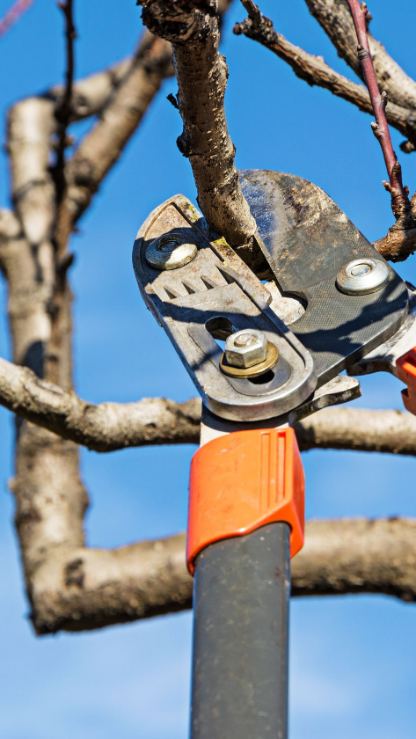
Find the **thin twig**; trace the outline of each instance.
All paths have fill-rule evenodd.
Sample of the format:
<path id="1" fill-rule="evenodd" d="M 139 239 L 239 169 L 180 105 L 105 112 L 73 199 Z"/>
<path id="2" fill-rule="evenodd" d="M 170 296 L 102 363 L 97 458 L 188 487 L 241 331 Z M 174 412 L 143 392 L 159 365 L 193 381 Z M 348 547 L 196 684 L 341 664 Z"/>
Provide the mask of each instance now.
<path id="1" fill-rule="evenodd" d="M 65 52 L 66 56 L 65 79 L 65 85 L 61 103 L 56 112 L 58 131 L 55 166 L 53 172 L 55 188 L 55 226 L 53 234 L 53 244 L 55 252 L 53 293 L 50 305 L 51 332 L 45 366 L 45 377 L 50 380 L 59 383 L 59 364 L 56 359 L 60 354 L 65 338 L 65 333 L 70 330 L 70 309 L 71 295 L 67 279 L 67 270 L 72 262 L 72 258 L 68 253 L 68 244 L 73 226 L 68 205 L 68 181 L 66 157 L 66 148 L 68 144 L 68 129 L 71 120 L 72 102 L 74 83 L 75 62 L 74 43 L 76 36 L 76 31 L 74 23 L 74 5 L 73 0 L 65 0 L 57 5 L 62 10 L 65 22 Z"/>
<path id="2" fill-rule="evenodd" d="M 373 131 L 380 144 L 388 173 L 389 181 L 383 183 L 386 189 L 391 195 L 393 213 L 397 219 L 410 210 L 410 205 L 407 188 L 403 186 L 401 168 L 393 148 L 388 124 L 385 112 L 387 101 L 387 95 L 380 91 L 374 67 L 368 39 L 368 23 L 370 18 L 366 3 L 360 4 L 358 0 L 347 0 L 353 20 L 356 32 L 358 44 L 358 55 L 364 79 L 368 89 L 376 121 L 372 126 Z"/>
<path id="3" fill-rule="evenodd" d="M 5 14 L 0 21 L 0 37 L 4 35 L 9 30 L 11 26 L 15 24 L 31 5 L 34 0 L 17 0 L 12 6 Z"/>
<path id="4" fill-rule="evenodd" d="M 57 107 L 56 116 L 58 123 L 57 141 L 55 170 L 56 198 L 58 211 L 57 220 L 59 222 L 59 211 L 64 200 L 66 192 L 66 179 L 65 170 L 66 158 L 65 154 L 67 145 L 68 132 L 71 116 L 75 66 L 74 41 L 76 37 L 76 33 L 73 14 L 73 0 L 66 0 L 57 4 L 64 14 L 65 23 L 66 57 L 65 82 L 64 90 L 58 109 Z"/>

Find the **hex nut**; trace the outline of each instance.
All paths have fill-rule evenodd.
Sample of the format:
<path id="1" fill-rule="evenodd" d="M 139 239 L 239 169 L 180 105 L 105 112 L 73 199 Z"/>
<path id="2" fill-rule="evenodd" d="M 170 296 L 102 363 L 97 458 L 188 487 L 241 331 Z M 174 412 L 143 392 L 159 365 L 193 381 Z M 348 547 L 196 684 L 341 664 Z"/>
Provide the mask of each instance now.
<path id="1" fill-rule="evenodd" d="M 194 259 L 198 250 L 194 243 L 184 243 L 180 234 L 168 233 L 161 236 L 150 242 L 146 248 L 145 257 L 149 265 L 158 270 L 171 270 L 184 266 Z"/>
<path id="2" fill-rule="evenodd" d="M 255 329 L 244 329 L 230 335 L 226 340 L 224 351 L 226 362 L 233 367 L 244 368 L 250 368 L 264 361 L 267 355 L 267 347 L 268 343 L 267 338 L 263 332 Z"/>

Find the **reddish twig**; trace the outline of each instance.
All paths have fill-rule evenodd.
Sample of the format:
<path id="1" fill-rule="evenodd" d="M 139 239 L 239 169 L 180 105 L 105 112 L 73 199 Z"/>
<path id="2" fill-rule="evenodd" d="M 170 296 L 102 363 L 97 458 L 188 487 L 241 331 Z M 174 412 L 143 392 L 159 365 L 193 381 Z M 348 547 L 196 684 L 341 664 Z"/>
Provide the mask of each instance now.
<path id="1" fill-rule="evenodd" d="M 0 21 L 0 36 L 3 36 L 10 28 L 13 24 L 17 22 L 24 13 L 30 6 L 34 0 L 17 0 L 7 12 L 4 16 Z"/>
<path id="2" fill-rule="evenodd" d="M 386 189 L 390 192 L 392 201 L 392 209 L 396 219 L 403 215 L 410 210 L 410 206 L 407 188 L 403 186 L 401 168 L 394 151 L 385 111 L 387 100 L 386 94 L 380 91 L 375 72 L 368 39 L 368 24 L 371 17 L 365 3 L 360 4 L 358 0 L 347 0 L 353 20 L 356 32 L 358 44 L 358 56 L 366 85 L 369 93 L 376 120 L 372 125 L 373 131 L 380 144 L 386 165 L 389 181 L 383 183 Z"/>

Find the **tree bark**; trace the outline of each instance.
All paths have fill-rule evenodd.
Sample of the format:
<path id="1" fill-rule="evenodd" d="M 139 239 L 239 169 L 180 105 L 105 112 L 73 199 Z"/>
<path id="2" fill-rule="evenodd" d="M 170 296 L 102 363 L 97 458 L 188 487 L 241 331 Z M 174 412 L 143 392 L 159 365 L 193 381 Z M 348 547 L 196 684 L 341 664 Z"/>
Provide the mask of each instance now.
<path id="1" fill-rule="evenodd" d="M 92 629 L 178 611 L 191 607 L 192 581 L 185 566 L 184 535 L 178 535 L 167 539 L 143 542 L 113 550 L 87 549 L 55 549 L 47 561 L 37 568 L 33 578 L 33 604 L 32 621 L 38 634 L 54 633 L 60 630 L 75 631 Z M 311 521 L 306 524 L 306 547 L 292 562 L 292 595 L 342 595 L 350 593 L 381 593 L 394 596 L 406 602 L 414 602 L 416 598 L 416 521 L 405 519 L 347 519 L 328 521 Z"/>
<path id="2" fill-rule="evenodd" d="M 257 248 L 253 241 L 256 225 L 240 187 L 237 170 L 234 163 L 235 149 L 227 128 L 224 106 L 225 88 L 228 74 L 225 58 L 218 52 L 220 39 L 219 18 L 214 3 L 209 0 L 194 3 L 187 0 L 176 0 L 172 2 L 157 2 L 153 0 L 140 0 L 143 10 L 143 19 L 150 31 L 168 40 L 173 44 L 175 69 L 179 87 L 177 102 L 184 125 L 183 132 L 178 140 L 179 150 L 190 160 L 197 188 L 199 205 L 211 226 L 233 246 L 243 246 L 243 252 L 255 252 Z"/>

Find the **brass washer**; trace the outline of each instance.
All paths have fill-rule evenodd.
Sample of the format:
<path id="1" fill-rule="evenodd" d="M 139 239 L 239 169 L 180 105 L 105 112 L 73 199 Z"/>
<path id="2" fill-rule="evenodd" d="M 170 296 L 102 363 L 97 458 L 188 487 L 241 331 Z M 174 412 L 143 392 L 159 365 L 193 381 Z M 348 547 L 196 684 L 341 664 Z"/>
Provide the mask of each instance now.
<path id="1" fill-rule="evenodd" d="M 267 347 L 267 354 L 265 360 L 249 368 L 236 367 L 229 365 L 226 361 L 224 352 L 220 361 L 220 368 L 224 374 L 238 378 L 249 378 L 258 376 L 275 366 L 279 358 L 279 353 L 277 347 L 272 342 L 268 342 Z"/>

